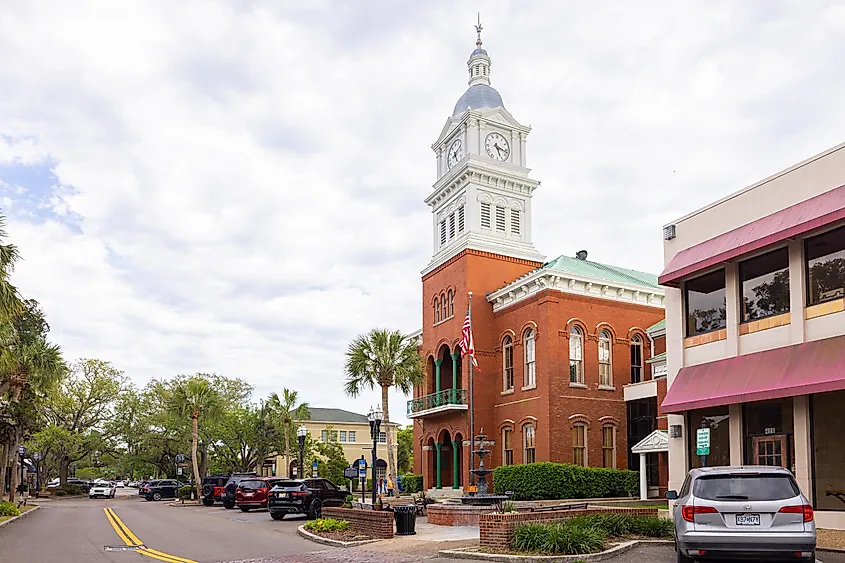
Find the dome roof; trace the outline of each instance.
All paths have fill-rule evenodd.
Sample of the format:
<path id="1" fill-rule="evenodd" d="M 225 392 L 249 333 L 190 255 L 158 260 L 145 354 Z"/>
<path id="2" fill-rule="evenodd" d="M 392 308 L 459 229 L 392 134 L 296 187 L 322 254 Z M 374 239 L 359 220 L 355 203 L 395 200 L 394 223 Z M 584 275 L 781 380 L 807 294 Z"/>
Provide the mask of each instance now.
<path id="1" fill-rule="evenodd" d="M 488 54 L 486 50 L 482 48 L 478 47 L 480 48 L 476 48 L 471 54 L 470 57 L 477 55 L 481 55 L 488 56 Z"/>
<path id="2" fill-rule="evenodd" d="M 475 84 L 468 88 L 455 105 L 452 117 L 459 117 L 469 108 L 474 110 L 488 108 L 504 107 L 503 100 L 497 90 L 486 84 Z"/>

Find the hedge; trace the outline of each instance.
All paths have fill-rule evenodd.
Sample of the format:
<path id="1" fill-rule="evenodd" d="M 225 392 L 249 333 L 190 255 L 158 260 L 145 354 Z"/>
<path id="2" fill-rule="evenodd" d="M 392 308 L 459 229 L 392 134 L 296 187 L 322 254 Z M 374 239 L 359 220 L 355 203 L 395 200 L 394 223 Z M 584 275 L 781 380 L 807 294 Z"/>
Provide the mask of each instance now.
<path id="1" fill-rule="evenodd" d="M 410 473 L 402 475 L 402 481 L 404 492 L 409 493 L 420 493 L 423 489 L 423 475 L 417 475 Z"/>
<path id="2" fill-rule="evenodd" d="M 513 500 L 546 500 L 635 496 L 639 489 L 639 475 L 636 471 L 578 466 L 574 465 L 545 462 L 531 464 L 500 466 L 495 469 L 493 474 L 494 484 L 496 494 L 503 494 L 508 491 L 513 492 Z"/>

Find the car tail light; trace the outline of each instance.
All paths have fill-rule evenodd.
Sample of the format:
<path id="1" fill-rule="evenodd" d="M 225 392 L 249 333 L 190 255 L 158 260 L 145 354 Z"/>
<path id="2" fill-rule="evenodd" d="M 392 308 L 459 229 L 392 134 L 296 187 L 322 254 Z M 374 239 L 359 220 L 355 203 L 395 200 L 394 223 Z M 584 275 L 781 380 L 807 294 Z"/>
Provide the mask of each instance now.
<path id="1" fill-rule="evenodd" d="M 301 496 L 303 497 L 308 495 L 308 492 L 302 491 L 296 491 L 298 492 L 293 492 L 292 491 L 291 496 L 297 496 L 297 497 Z"/>
<path id="2" fill-rule="evenodd" d="M 256 492 L 259 493 L 264 494 L 267 492 L 267 488 L 263 488 L 262 486 L 262 488 L 258 488 Z"/>
<path id="3" fill-rule="evenodd" d="M 814 512 L 812 506 L 808 505 L 794 505 L 790 506 L 785 506 L 780 509 L 778 513 L 803 514 L 803 522 L 809 522 L 813 521 L 814 517 Z"/>
<path id="4" fill-rule="evenodd" d="M 686 505 L 682 507 L 682 516 L 685 521 L 690 522 L 694 522 L 694 518 L 696 514 L 713 514 L 718 512 L 714 507 L 706 506 L 696 506 Z"/>

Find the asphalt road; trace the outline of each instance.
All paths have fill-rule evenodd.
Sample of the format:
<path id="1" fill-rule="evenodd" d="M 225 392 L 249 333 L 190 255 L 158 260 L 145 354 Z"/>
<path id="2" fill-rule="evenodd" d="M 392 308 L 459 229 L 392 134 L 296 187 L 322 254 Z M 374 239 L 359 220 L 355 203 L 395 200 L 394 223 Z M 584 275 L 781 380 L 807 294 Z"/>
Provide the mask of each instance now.
<path id="1" fill-rule="evenodd" d="M 127 490 L 114 499 L 91 500 L 87 498 L 44 502 L 38 511 L 0 529 L 0 551 L 3 561 L 18 563 L 124 563 L 164 561 L 168 563 L 363 563 L 415 563 L 436 557 L 437 544 L 420 545 L 409 538 L 400 542 L 385 542 L 353 549 L 327 548 L 300 538 L 295 529 L 304 522 L 304 517 L 288 517 L 281 521 L 273 521 L 266 511 L 244 513 L 219 507 L 170 507 L 166 501 L 156 503 L 143 501 L 131 490 Z M 675 561 L 672 547 L 642 547 L 613 559 L 613 563 L 669 563 Z M 824 563 L 845 563 L 845 554 L 822 554 L 819 559 Z M 142 556 L 140 551 L 107 549 L 142 543 L 147 549 Z M 437 559 L 436 563 L 450 563 L 449 559 Z"/>

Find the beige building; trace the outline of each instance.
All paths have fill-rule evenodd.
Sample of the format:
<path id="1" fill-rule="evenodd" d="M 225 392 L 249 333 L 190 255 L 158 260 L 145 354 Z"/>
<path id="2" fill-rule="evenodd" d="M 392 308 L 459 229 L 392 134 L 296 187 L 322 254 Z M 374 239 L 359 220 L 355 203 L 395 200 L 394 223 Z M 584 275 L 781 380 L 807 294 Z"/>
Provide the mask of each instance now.
<path id="1" fill-rule="evenodd" d="M 845 426 L 845 143 L 798 164 L 664 226 L 664 270 L 659 280 L 666 288 L 666 316 L 668 392 L 661 409 L 669 415 L 669 489 L 679 489 L 690 466 L 755 464 L 783 466 L 791 470 L 816 512 L 817 526 L 845 529 L 845 453 L 841 436 Z M 710 447 L 703 460 L 696 452 L 697 429 L 709 429 Z"/>
<path id="2" fill-rule="evenodd" d="M 296 423 L 296 426 L 304 425 L 312 439 L 316 441 L 327 441 L 333 438 L 340 444 L 350 464 L 364 456 L 369 468 L 372 464 L 372 449 L 373 445 L 367 415 L 360 414 L 340 409 L 330 408 L 310 408 L 311 420 Z M 263 475 L 293 476 L 298 463 L 298 446 L 293 442 L 289 469 L 285 472 L 285 456 L 281 455 L 267 458 L 264 463 Z M 394 423 L 387 425 L 382 422 L 380 436 L 377 445 L 377 474 L 384 475 L 387 467 L 386 426 L 390 427 L 394 456 L 397 456 L 398 446 L 396 433 L 398 424 Z M 305 468 L 306 475 L 310 475 L 310 468 Z"/>

